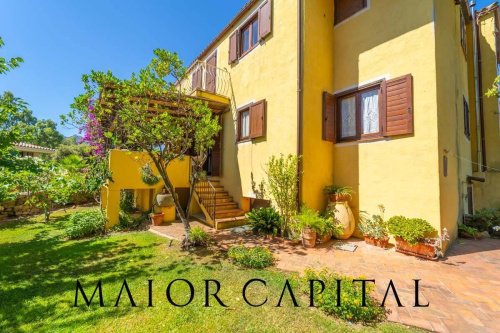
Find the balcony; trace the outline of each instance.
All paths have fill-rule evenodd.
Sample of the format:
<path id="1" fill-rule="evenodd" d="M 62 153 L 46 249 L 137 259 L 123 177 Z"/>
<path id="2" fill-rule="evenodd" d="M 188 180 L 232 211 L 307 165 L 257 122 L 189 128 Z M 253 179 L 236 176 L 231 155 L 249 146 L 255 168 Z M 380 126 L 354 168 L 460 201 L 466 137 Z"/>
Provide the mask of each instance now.
<path id="1" fill-rule="evenodd" d="M 180 87 L 184 94 L 190 96 L 205 100 L 210 104 L 208 105 L 220 104 L 220 106 L 229 106 L 232 95 L 232 89 L 230 73 L 226 69 L 222 69 L 205 62 L 197 61 L 188 69 L 187 77 L 181 82 Z"/>

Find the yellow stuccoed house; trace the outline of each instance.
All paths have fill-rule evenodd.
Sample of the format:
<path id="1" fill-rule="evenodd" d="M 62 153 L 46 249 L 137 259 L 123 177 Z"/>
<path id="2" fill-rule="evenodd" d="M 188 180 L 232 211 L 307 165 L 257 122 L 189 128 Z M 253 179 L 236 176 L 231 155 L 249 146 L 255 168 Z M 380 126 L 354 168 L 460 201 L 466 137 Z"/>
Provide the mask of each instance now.
<path id="1" fill-rule="evenodd" d="M 478 12 L 461 0 L 251 0 L 189 66 L 187 81 L 182 84 L 187 94 L 208 102 L 221 121 L 222 130 L 205 166 L 210 179 L 195 195 L 194 212 L 200 214 L 212 227 L 225 228 L 244 218 L 255 196 L 252 180 L 258 184 L 265 179 L 265 166 L 272 155 L 291 154 L 303 156 L 299 192 L 300 202 L 318 210 L 324 210 L 327 202 L 322 190 L 327 185 L 333 184 L 352 187 L 355 192 L 351 204 L 357 220 L 360 209 L 375 212 L 379 204 L 386 206 L 386 216 L 401 215 L 426 219 L 441 233 L 445 227 L 452 238 L 457 236 L 457 227 L 465 215 L 483 207 L 500 207 L 500 125 L 497 99 L 483 97 L 496 75 L 499 55 L 499 11 L 496 3 Z M 134 189 L 141 208 L 150 209 L 151 198 L 162 186 L 150 187 L 141 182 L 137 165 L 127 152 L 111 151 L 110 165 L 115 181 L 103 189 L 103 200 L 111 225 L 118 222 L 119 190 Z M 174 184 L 180 197 L 185 196 L 189 173 L 189 157 L 171 166 Z M 204 191 L 218 191 L 216 207 L 203 206 Z"/>

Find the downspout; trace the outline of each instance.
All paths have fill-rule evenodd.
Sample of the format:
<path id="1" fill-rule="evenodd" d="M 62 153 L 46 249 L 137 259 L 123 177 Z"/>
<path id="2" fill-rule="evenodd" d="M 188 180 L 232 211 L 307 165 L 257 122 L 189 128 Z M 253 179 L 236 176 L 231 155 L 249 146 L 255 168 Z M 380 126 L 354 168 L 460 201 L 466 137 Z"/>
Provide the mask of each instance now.
<path id="1" fill-rule="evenodd" d="M 483 90 L 482 83 L 482 67 L 481 52 L 479 34 L 479 28 L 478 17 L 475 8 L 475 1 L 471 2 L 472 14 L 472 18 L 474 49 L 474 72 L 476 99 L 476 122 L 479 126 L 478 132 L 480 140 L 478 155 L 478 160 L 480 163 L 481 167 L 479 171 L 486 172 L 486 145 L 485 141 L 484 118 Z"/>
<path id="2" fill-rule="evenodd" d="M 303 0 L 298 0 L 297 17 L 298 26 L 297 37 L 297 44 L 298 48 L 297 53 L 297 156 L 301 157 L 303 153 L 303 81 L 303 40 Z M 303 164 L 302 157 L 299 161 L 297 171 L 298 180 L 297 189 L 297 206 L 299 209 L 302 201 L 302 178 Z"/>

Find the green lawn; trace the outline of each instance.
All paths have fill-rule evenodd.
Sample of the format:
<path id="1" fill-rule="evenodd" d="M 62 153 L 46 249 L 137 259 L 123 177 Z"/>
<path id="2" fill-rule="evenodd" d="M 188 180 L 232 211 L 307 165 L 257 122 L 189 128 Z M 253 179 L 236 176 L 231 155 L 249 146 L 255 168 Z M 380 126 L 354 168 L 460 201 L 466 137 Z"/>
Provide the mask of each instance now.
<path id="1" fill-rule="evenodd" d="M 294 308 L 289 298 L 283 308 L 275 308 L 286 275 L 276 270 L 246 270 L 237 268 L 219 253 L 204 252 L 184 253 L 176 242 L 169 248 L 166 240 L 148 232 L 140 232 L 115 234 L 97 239 L 70 241 L 64 239 L 64 228 L 67 223 L 68 214 L 56 213 L 48 225 L 37 219 L 0 224 L 0 332 L 220 332 L 244 331 L 249 332 L 342 332 L 363 330 L 377 332 L 408 332 L 404 326 L 388 323 L 369 328 L 342 322 L 327 316 L 317 309 L 308 309 L 304 300 L 304 307 Z M 165 290 L 169 282 L 180 277 L 190 280 L 195 286 L 196 293 L 193 303 L 183 308 L 175 308 L 166 301 Z M 241 292 L 244 283 L 251 278 L 261 278 L 268 282 L 269 303 L 259 308 L 252 308 L 243 302 Z M 87 294 L 91 294 L 98 279 L 102 280 L 106 308 L 99 308 L 97 301 L 89 308 L 83 304 L 79 308 L 72 307 L 75 295 L 76 278 L 82 282 Z M 218 306 L 204 308 L 203 279 L 219 279 L 222 285 L 219 295 L 230 308 L 226 309 Z M 125 292 L 118 308 L 114 304 L 124 278 L 126 278 L 138 307 L 130 308 Z M 154 279 L 154 308 L 147 308 L 148 279 Z M 179 301 L 186 299 L 186 288 L 177 288 L 172 297 Z M 255 290 L 249 297 L 257 295 Z"/>

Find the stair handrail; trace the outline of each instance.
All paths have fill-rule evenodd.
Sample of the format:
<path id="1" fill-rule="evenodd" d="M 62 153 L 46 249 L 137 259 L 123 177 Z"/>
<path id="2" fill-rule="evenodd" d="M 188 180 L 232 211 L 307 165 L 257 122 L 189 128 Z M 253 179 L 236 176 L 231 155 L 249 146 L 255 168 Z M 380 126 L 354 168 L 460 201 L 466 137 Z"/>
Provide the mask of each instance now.
<path id="1" fill-rule="evenodd" d="M 200 202 L 205 208 L 212 220 L 215 221 L 216 215 L 216 208 L 217 192 L 215 188 L 209 179 L 199 180 L 198 184 L 199 186 L 196 191 L 197 191 Z"/>

